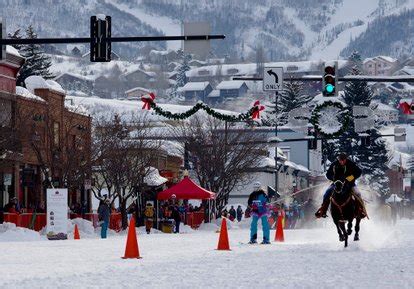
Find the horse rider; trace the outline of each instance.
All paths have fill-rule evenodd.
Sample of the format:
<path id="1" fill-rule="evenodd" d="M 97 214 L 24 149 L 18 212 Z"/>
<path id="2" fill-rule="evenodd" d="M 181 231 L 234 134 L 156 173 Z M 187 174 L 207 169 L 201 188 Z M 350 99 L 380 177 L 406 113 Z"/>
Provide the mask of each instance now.
<path id="1" fill-rule="evenodd" d="M 323 197 L 323 201 L 322 205 L 314 215 L 318 218 L 322 217 L 325 218 L 328 216 L 326 215 L 330 202 L 330 198 L 335 188 L 334 183 L 338 180 L 344 183 L 344 186 L 348 186 L 351 190 L 351 192 L 354 197 L 359 205 L 360 217 L 363 218 L 367 216 L 365 206 L 360 193 L 357 187 L 356 188 L 355 180 L 361 176 L 362 170 L 354 162 L 349 159 L 346 153 L 339 153 L 336 160 L 330 166 L 327 172 L 326 176 L 332 183 L 326 191 Z"/>

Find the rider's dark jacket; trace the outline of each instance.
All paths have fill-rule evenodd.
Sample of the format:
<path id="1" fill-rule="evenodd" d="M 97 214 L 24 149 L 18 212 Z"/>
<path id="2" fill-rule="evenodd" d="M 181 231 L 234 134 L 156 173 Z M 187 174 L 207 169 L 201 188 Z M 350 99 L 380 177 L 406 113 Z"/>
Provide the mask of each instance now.
<path id="1" fill-rule="evenodd" d="M 330 166 L 327 172 L 326 177 L 330 180 L 334 182 L 338 180 L 339 180 L 343 182 L 345 181 L 347 177 L 353 176 L 353 180 L 352 181 L 348 181 L 352 187 L 355 183 L 355 180 L 361 176 L 362 170 L 352 161 L 348 159 L 347 160 L 344 166 L 341 165 L 338 160 L 334 161 Z"/>

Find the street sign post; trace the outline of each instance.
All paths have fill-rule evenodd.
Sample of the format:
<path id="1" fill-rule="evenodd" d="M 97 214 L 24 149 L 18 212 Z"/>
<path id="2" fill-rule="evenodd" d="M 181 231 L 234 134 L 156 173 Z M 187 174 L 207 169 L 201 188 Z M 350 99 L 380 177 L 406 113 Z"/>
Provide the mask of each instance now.
<path id="1" fill-rule="evenodd" d="M 276 91 L 283 90 L 283 67 L 264 67 L 263 80 L 263 91 Z"/>

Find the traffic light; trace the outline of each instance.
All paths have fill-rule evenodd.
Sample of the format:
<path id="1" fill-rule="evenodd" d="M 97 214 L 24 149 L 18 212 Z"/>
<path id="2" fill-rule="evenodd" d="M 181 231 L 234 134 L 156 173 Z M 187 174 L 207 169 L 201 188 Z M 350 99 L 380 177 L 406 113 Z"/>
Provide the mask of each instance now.
<path id="1" fill-rule="evenodd" d="M 315 129 L 313 127 L 309 127 L 308 130 L 308 150 L 313 150 L 317 149 L 317 135 Z"/>
<path id="2" fill-rule="evenodd" d="M 329 97 L 332 96 L 337 96 L 337 79 L 336 74 L 337 66 L 336 62 L 332 64 L 326 64 L 325 62 L 324 69 L 324 73 L 322 81 L 323 83 L 322 90 L 323 96 Z"/>
<path id="3" fill-rule="evenodd" d="M 90 27 L 90 34 L 91 38 L 90 49 L 90 62 L 107 62 L 111 61 L 111 40 L 110 42 L 111 34 L 111 17 L 99 14 L 95 16 L 91 16 Z M 109 41 L 105 41 L 106 38 Z"/>
<path id="4" fill-rule="evenodd" d="M 370 146 L 371 144 L 371 138 L 370 133 L 368 130 L 366 133 L 360 134 L 361 141 L 361 145 L 366 146 Z"/>

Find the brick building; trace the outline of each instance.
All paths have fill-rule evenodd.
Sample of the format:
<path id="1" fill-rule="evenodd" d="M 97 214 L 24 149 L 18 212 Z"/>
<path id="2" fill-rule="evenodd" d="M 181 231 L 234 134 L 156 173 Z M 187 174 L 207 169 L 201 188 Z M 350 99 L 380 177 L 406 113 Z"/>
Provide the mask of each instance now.
<path id="1" fill-rule="evenodd" d="M 65 106 L 65 92 L 53 86 L 43 86 L 30 92 L 24 88 L 18 87 L 16 92 L 16 76 L 24 60 L 16 51 L 8 47 L 6 60 L 0 64 L 0 118 L 3 122 L 0 127 L 2 138 L 0 145 L 0 206 L 4 206 L 11 197 L 17 197 L 21 205 L 27 209 L 45 205 L 46 187 L 69 187 L 69 202 L 76 202 L 89 201 L 87 194 L 82 192 L 84 180 L 90 176 L 91 117 L 78 112 L 72 107 Z"/>

